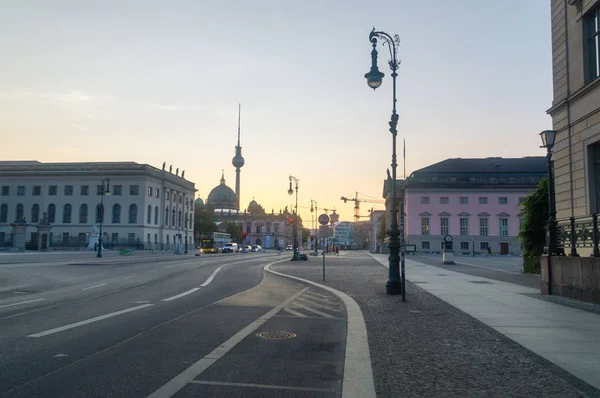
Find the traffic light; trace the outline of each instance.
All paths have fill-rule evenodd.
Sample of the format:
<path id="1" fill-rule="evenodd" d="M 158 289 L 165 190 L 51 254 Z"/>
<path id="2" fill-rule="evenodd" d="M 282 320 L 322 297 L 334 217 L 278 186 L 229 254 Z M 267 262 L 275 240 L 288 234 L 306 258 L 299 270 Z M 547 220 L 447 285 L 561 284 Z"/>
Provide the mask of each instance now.
<path id="1" fill-rule="evenodd" d="M 242 235 L 245 239 L 247 235 L 247 232 L 243 232 Z"/>
<path id="2" fill-rule="evenodd" d="M 289 218 L 289 222 L 292 223 L 293 223 L 293 218 Z"/>

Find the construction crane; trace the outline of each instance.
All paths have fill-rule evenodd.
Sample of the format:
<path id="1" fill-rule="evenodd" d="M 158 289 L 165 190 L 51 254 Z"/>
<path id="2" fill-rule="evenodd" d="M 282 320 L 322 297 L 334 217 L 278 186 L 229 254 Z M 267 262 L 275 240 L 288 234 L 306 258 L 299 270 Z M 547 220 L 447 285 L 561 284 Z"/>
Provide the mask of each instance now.
<path id="1" fill-rule="evenodd" d="M 354 203 L 354 223 L 358 222 L 361 217 L 368 217 L 366 216 L 361 216 L 360 213 L 360 202 L 384 204 L 386 202 L 382 200 L 372 199 L 359 199 L 359 192 L 355 192 L 355 197 L 353 198 L 349 198 L 342 196 L 341 199 L 345 202 L 343 203 L 347 203 L 347 201 L 353 201 Z M 360 195 L 367 196 L 369 195 L 362 194 Z"/>

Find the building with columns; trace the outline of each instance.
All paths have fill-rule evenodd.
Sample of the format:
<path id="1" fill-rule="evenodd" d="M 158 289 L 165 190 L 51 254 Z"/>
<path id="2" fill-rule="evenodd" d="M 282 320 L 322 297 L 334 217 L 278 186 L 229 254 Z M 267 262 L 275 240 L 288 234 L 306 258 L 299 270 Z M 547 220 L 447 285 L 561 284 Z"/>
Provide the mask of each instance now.
<path id="1" fill-rule="evenodd" d="M 0 162 L 0 247 L 12 247 L 13 224 L 20 220 L 26 223 L 26 243 L 30 249 L 42 249 L 37 238 L 38 226 L 46 218 L 47 248 L 58 247 L 86 248 L 91 232 L 102 222 L 102 235 L 105 247 L 118 246 L 136 247 L 142 249 L 170 249 L 178 242 L 185 243 L 186 235 L 189 243 L 193 242 L 193 201 L 196 191 L 194 183 L 185 179 L 185 171 L 166 169 L 166 163 L 161 170 L 147 164 L 127 162 L 43 163 L 35 161 Z M 107 183 L 111 195 L 102 195 Z"/>

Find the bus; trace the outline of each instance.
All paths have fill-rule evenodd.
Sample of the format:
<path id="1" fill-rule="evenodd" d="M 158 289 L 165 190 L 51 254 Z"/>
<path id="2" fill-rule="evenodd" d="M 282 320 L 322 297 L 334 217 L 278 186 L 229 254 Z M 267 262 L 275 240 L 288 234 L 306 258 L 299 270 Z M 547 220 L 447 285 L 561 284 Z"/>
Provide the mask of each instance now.
<path id="1" fill-rule="evenodd" d="M 232 239 L 230 234 L 217 232 L 204 233 L 200 238 L 200 251 L 203 253 L 216 253 L 221 252 L 223 248 L 226 243 L 231 243 Z"/>

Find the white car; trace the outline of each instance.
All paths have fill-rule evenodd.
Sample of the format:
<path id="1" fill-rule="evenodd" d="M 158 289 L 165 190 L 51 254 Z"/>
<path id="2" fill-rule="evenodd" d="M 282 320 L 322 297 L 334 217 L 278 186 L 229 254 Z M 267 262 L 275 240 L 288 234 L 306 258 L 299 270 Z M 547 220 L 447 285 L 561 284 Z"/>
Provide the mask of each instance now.
<path id="1" fill-rule="evenodd" d="M 287 245 L 285 250 L 287 251 L 291 251 L 293 250 L 293 246 L 291 245 Z"/>

